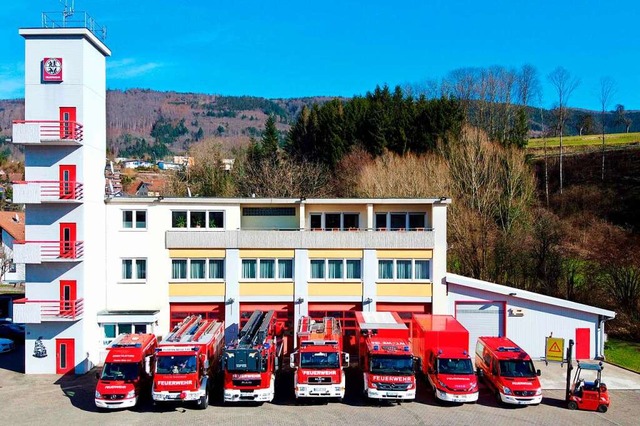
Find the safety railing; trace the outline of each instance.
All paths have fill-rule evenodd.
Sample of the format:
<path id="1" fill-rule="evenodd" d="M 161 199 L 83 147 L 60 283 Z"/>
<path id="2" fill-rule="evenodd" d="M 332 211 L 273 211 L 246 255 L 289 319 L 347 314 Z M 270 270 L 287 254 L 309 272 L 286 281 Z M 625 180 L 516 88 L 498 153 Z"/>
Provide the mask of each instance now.
<path id="1" fill-rule="evenodd" d="M 31 143 L 53 141 L 62 141 L 81 142 L 83 139 L 83 125 L 75 121 L 37 120 L 13 120 L 13 143 Z M 38 140 L 29 140 L 33 138 Z"/>
<path id="2" fill-rule="evenodd" d="M 22 306 L 29 307 L 34 307 L 34 309 L 39 310 L 39 319 L 42 321 L 71 321 L 81 319 L 83 314 L 84 303 L 83 298 L 71 300 L 34 300 L 26 298 L 13 300 L 14 308 L 20 310 Z"/>

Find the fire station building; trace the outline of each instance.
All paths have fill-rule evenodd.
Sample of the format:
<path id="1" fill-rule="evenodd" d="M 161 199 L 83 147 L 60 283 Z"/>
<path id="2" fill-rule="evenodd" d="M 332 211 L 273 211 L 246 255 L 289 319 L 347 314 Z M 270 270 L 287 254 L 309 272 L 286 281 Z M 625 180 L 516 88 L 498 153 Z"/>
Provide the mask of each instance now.
<path id="1" fill-rule="evenodd" d="M 23 145 L 25 153 L 25 181 L 14 183 L 14 202 L 26 205 L 25 240 L 14 242 L 14 262 L 26 264 L 26 297 L 14 304 L 14 321 L 26 323 L 25 364 L 26 373 L 84 373 L 98 363 L 105 347 L 121 332 L 152 332 L 162 336 L 187 315 L 196 314 L 225 321 L 226 339 L 232 339 L 254 309 L 273 309 L 291 332 L 287 340 L 291 350 L 294 325 L 301 316 L 333 316 L 342 320 L 347 350 L 353 350 L 356 311 L 394 311 L 407 320 L 414 313 L 469 315 L 455 304 L 456 297 L 481 312 L 485 304 L 501 302 L 496 312 L 504 314 L 515 302 L 496 289 L 446 275 L 448 197 L 421 199 L 306 199 L 123 197 L 105 197 L 106 107 L 105 60 L 111 53 L 102 40 L 87 28 L 40 28 L 19 30 L 25 41 L 25 119 L 13 123 L 13 143 Z M 567 330 L 590 327 L 589 357 L 602 355 L 603 320 L 616 315 L 612 312 L 581 305 L 575 308 L 600 319 L 577 323 L 571 315 L 556 315 L 555 327 Z M 552 301 L 542 298 L 534 308 L 539 316 L 547 316 Z M 527 328 L 500 329 L 494 331 L 517 340 Z M 483 294 L 461 290 L 476 285 Z"/>

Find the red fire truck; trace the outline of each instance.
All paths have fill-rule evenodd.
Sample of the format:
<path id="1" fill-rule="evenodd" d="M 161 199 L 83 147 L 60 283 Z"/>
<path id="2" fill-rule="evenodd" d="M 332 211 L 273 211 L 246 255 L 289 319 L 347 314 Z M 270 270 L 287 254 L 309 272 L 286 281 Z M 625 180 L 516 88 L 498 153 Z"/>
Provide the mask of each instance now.
<path id="1" fill-rule="evenodd" d="M 468 351 L 469 339 L 469 332 L 453 316 L 445 315 L 436 315 L 414 314 L 412 318 L 412 345 L 414 354 L 420 359 L 421 369 L 434 391 L 437 400 L 453 402 L 476 402 L 478 398 L 478 385 L 471 358 Z"/>
<path id="2" fill-rule="evenodd" d="M 294 379 L 295 398 L 312 397 L 337 398 L 344 399 L 345 391 L 345 375 L 343 370 L 349 363 L 349 354 L 342 351 L 342 335 L 340 324 L 336 318 L 330 317 L 324 317 L 322 321 L 317 322 L 307 316 L 300 318 L 297 334 L 297 351 L 291 354 L 290 367 L 295 370 Z"/>
<path id="3" fill-rule="evenodd" d="M 273 400 L 275 391 L 275 374 L 281 364 L 283 346 L 281 336 L 274 311 L 265 312 L 257 310 L 253 312 L 248 321 L 239 333 L 238 338 L 226 347 L 223 358 L 224 378 L 224 402 L 242 402 L 246 401 L 269 402 Z"/>
<path id="4" fill-rule="evenodd" d="M 397 313 L 385 312 L 356 312 L 357 331 L 359 351 L 359 365 L 363 371 L 364 381 L 364 394 L 371 399 L 404 401 L 415 399 L 416 391 L 416 384 L 414 370 L 414 360 L 409 341 L 409 330 Z"/>
<path id="5" fill-rule="evenodd" d="M 168 402 L 195 401 L 201 410 L 208 406 L 210 392 L 215 378 L 215 374 L 219 368 L 219 362 L 224 344 L 224 323 L 194 315 L 186 318 L 179 324 L 175 326 L 171 333 L 161 341 L 157 349 L 156 367 L 153 384 L 152 397 L 155 403 Z"/>
<path id="6" fill-rule="evenodd" d="M 156 336 L 152 334 L 121 334 L 110 344 L 105 362 L 101 372 L 96 374 L 98 381 L 95 393 L 95 403 L 98 408 L 110 409 L 134 407 L 144 391 L 148 392 L 151 386 L 152 374 L 155 365 L 155 350 L 158 344 Z"/>

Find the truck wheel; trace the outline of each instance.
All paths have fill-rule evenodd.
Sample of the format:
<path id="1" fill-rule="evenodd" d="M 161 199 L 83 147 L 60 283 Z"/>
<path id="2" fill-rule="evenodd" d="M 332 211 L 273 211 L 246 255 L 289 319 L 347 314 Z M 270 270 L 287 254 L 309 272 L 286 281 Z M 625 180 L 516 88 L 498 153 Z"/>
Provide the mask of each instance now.
<path id="1" fill-rule="evenodd" d="M 496 390 L 494 395 L 498 406 L 502 406 L 503 404 L 503 402 L 499 391 Z"/>
<path id="2" fill-rule="evenodd" d="M 609 408 L 605 405 L 599 405 L 597 411 L 602 413 L 606 413 L 608 409 Z"/>
<path id="3" fill-rule="evenodd" d="M 201 397 L 198 402 L 198 405 L 200 409 L 205 409 L 208 407 L 209 397 L 208 391 L 207 391 L 204 396 Z"/>
<path id="4" fill-rule="evenodd" d="M 578 407 L 577 403 L 574 401 L 569 401 L 567 407 L 571 410 L 576 410 Z"/>

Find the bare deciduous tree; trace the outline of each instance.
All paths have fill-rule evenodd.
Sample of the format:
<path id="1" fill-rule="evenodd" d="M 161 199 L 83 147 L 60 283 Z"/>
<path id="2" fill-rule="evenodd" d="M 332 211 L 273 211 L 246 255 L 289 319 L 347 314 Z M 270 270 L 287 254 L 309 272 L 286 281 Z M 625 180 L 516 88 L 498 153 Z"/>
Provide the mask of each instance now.
<path id="1" fill-rule="evenodd" d="M 600 89 L 599 98 L 601 109 L 602 142 L 602 157 L 601 178 L 604 182 L 605 174 L 605 142 L 606 112 L 611 99 L 615 93 L 615 83 L 611 77 L 603 77 L 600 81 Z"/>
<path id="2" fill-rule="evenodd" d="M 577 77 L 573 77 L 569 71 L 562 67 L 556 67 L 548 76 L 549 81 L 555 90 L 558 97 L 558 127 L 560 138 L 559 169 L 559 191 L 562 195 L 563 187 L 563 136 L 564 126 L 567 119 L 567 104 L 571 95 L 578 86 L 580 82 Z"/>

